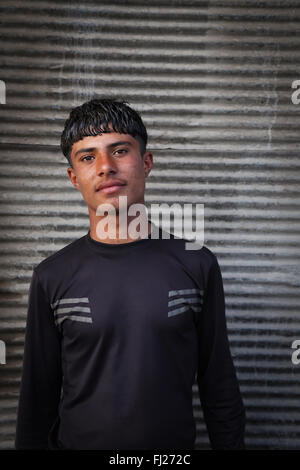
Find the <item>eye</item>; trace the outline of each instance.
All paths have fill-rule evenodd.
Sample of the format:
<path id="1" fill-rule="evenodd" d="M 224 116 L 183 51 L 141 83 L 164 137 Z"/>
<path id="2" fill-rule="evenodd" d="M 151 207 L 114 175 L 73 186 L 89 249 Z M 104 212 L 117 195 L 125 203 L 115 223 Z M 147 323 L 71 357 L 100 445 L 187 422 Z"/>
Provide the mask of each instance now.
<path id="1" fill-rule="evenodd" d="M 120 154 L 127 153 L 128 150 L 124 148 L 123 149 L 119 149 L 114 152 L 114 154 Z"/>
<path id="2" fill-rule="evenodd" d="M 80 160 L 83 161 L 92 161 L 90 159 L 95 157 L 91 155 L 87 155 L 85 156 Z"/>

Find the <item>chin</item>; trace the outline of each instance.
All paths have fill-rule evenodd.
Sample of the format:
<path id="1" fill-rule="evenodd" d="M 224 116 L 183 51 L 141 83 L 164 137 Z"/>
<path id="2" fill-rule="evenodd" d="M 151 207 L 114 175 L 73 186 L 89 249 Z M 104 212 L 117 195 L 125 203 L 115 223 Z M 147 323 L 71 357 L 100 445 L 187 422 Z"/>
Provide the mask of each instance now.
<path id="1" fill-rule="evenodd" d="M 95 209 L 96 211 L 98 207 L 105 204 L 109 204 L 114 207 L 115 211 L 115 213 L 118 213 L 119 209 L 119 201 L 117 200 L 113 197 L 109 198 L 107 198 L 104 200 L 98 201 L 92 205 L 96 208 Z M 106 215 L 108 211 L 106 209 L 105 214 Z"/>

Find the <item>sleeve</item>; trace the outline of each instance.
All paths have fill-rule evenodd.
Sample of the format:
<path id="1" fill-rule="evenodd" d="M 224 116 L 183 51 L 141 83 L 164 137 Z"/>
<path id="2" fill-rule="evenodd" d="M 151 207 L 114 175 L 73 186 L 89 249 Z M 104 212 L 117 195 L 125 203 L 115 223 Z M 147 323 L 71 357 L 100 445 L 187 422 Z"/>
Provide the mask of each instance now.
<path id="1" fill-rule="evenodd" d="M 216 450 L 235 449 L 244 449 L 245 410 L 241 396 L 233 362 L 230 351 L 227 332 L 225 313 L 225 305 L 222 276 L 216 256 L 212 252 L 213 260 L 208 275 L 206 287 L 204 294 L 202 309 L 197 327 L 198 337 L 198 360 L 197 377 L 200 399 L 212 449 Z"/>
<path id="2" fill-rule="evenodd" d="M 60 400 L 62 381 L 60 335 L 54 322 L 53 312 L 40 283 L 35 269 L 32 275 L 29 293 L 28 309 L 27 316 L 22 374 L 15 441 L 16 450 L 31 449 L 48 449 L 48 436 L 51 428 L 58 415 L 58 408 Z"/>

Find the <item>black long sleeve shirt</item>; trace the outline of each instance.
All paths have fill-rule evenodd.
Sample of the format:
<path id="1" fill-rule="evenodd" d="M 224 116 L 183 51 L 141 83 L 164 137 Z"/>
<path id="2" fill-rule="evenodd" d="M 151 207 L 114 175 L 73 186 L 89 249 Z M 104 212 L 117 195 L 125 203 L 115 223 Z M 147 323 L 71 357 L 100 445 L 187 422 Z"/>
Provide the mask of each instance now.
<path id="1" fill-rule="evenodd" d="M 205 246 L 198 250 L 185 250 L 185 240 L 172 236 L 164 240 L 159 229 L 160 239 L 146 238 L 123 244 L 109 244 L 96 241 L 88 233 L 44 260 L 34 269 L 30 286 L 24 355 L 15 444 L 16 449 L 91 449 L 95 450 L 128 449 L 194 449 L 196 430 L 192 404 L 192 386 L 196 379 L 212 449 L 240 449 L 244 447 L 244 408 L 228 343 L 222 277 L 216 256 Z"/>

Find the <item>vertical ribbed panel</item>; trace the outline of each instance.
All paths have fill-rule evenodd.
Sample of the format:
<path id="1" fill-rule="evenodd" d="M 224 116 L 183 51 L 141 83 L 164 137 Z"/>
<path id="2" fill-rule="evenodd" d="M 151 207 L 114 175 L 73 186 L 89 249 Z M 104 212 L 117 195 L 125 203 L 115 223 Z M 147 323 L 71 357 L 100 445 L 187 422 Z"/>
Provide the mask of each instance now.
<path id="1" fill-rule="evenodd" d="M 205 244 L 217 254 L 223 275 L 230 342 L 247 412 L 246 444 L 249 448 L 272 449 L 290 449 L 299 447 L 300 429 L 299 381 L 300 367 L 291 364 L 291 342 L 300 338 L 299 286 L 299 231 L 300 166 L 299 153 L 299 108 L 291 103 L 291 82 L 300 78 L 300 1 L 269 0 L 161 1 L 111 1 L 5 1 L 1 1 L 1 80 L 5 80 L 7 91 L 6 105 L 0 105 L 1 124 L 0 149 L 1 220 L 0 225 L 1 261 L 1 314 L 0 339 L 7 343 L 7 363 L 0 366 L 0 449 L 13 448 L 29 284 L 33 266 L 44 258 L 84 234 L 88 228 L 88 212 L 78 193 L 67 179 L 66 162 L 59 149 L 59 140 L 64 121 L 71 107 L 97 95 L 110 95 L 124 98 L 141 113 L 149 132 L 149 147 L 153 152 L 155 164 L 147 185 L 147 203 L 176 202 L 203 203 L 205 207 Z M 196 385 L 194 400 L 197 422 L 197 448 L 208 448 L 208 438 L 202 418 Z"/>

